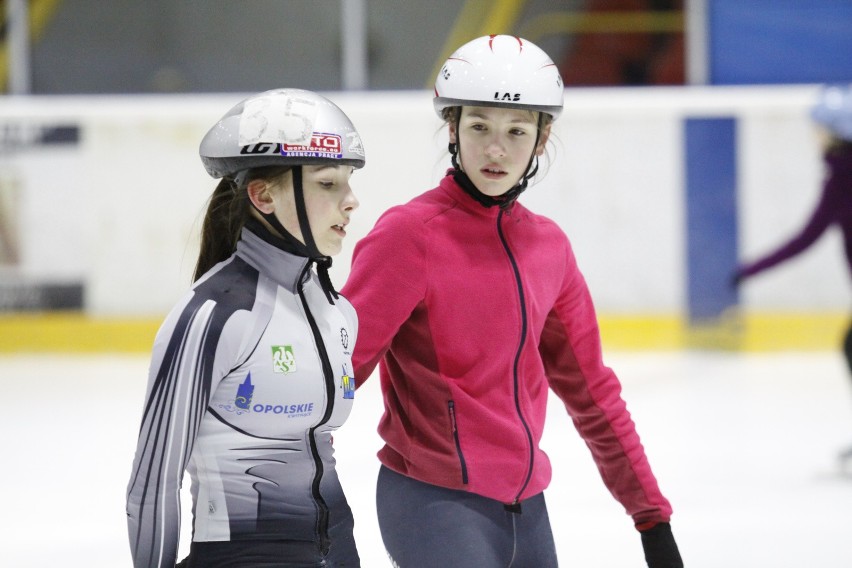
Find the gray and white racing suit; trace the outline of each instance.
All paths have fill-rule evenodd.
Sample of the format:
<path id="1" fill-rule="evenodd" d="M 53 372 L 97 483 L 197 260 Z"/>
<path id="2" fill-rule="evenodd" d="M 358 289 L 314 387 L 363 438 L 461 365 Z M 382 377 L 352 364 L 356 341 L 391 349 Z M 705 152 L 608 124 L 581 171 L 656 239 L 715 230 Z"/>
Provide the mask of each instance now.
<path id="1" fill-rule="evenodd" d="M 350 415 L 355 389 L 351 358 L 357 333 L 357 318 L 351 305 L 342 297 L 333 305 L 327 300 L 308 259 L 285 252 L 244 227 L 235 254 L 206 273 L 169 314 L 156 335 L 136 452 L 127 492 L 127 511 L 130 546 L 135 567 L 174 567 L 178 548 L 180 517 L 180 489 L 184 471 L 190 472 L 193 503 L 193 543 L 232 541 L 285 541 L 315 547 L 318 566 L 333 544 L 329 538 L 329 527 L 352 517 L 335 470 L 331 435 Z"/>

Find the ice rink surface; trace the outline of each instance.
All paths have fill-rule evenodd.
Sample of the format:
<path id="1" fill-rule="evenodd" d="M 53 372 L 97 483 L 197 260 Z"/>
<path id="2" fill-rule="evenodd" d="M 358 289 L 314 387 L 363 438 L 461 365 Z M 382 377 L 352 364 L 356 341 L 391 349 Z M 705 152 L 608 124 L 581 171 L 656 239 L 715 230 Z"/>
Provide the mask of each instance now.
<path id="1" fill-rule="evenodd" d="M 607 362 L 621 378 L 626 399 L 664 493 L 674 505 L 673 527 L 687 568 L 847 568 L 852 565 L 852 470 L 845 476 L 838 466 L 837 453 L 852 443 L 852 385 L 839 352 L 742 354 L 715 352 L 632 353 L 608 353 Z M 38 355 L 0 356 L 0 374 L 7 402 L 0 424 L 4 465 L 0 471 L 3 567 L 130 567 L 124 501 L 145 387 L 147 358 L 135 356 L 80 356 Z M 554 479 L 546 494 L 562 568 L 643 568 L 640 538 L 618 503 L 608 494 L 559 400 L 552 396 L 543 445 L 554 463 Z M 375 519 L 374 492 L 379 439 L 374 430 L 381 411 L 378 379 L 374 378 L 358 391 L 353 416 L 335 436 L 339 471 L 356 518 L 356 536 L 364 568 L 388 567 Z M 189 517 L 185 516 L 183 533 L 188 539 Z M 183 506 L 189 507 L 186 480 Z"/>

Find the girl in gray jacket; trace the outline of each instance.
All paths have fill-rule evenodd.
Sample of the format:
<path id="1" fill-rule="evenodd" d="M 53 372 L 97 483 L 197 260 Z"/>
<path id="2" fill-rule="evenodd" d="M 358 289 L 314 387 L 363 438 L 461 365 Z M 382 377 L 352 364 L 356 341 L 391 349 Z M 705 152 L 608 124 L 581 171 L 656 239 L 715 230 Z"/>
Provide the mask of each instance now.
<path id="1" fill-rule="evenodd" d="M 349 185 L 350 174 L 366 162 L 360 137 L 347 116 L 329 100 L 308 90 L 281 89 L 253 95 L 232 108 L 204 137 L 199 150 L 208 174 L 221 180 L 210 201 L 205 218 L 194 286 L 167 316 L 155 339 L 136 453 L 127 493 L 128 530 L 135 568 L 175 567 L 179 541 L 180 487 L 185 470 L 192 479 L 193 536 L 189 555 L 179 566 L 234 567 L 359 566 L 351 513 L 336 473 L 330 435 L 348 418 L 355 393 L 351 356 L 357 334 L 357 320 L 352 306 L 335 292 L 328 275 L 332 255 L 339 253 L 351 214 L 359 204 Z"/>

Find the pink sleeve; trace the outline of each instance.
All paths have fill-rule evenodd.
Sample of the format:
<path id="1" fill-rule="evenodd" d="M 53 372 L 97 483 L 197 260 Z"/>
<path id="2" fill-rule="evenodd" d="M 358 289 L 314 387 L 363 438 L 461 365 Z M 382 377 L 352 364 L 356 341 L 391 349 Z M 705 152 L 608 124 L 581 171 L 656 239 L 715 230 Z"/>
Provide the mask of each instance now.
<path id="1" fill-rule="evenodd" d="M 540 350 L 551 388 L 562 400 L 578 431 L 588 447 L 607 488 L 633 518 L 635 523 L 669 521 L 671 513 L 670 504 L 661 493 L 648 461 L 631 417 L 621 396 L 621 385 L 616 375 L 602 361 L 600 336 L 593 303 L 584 279 L 577 266 L 569 245 L 563 289 L 547 318 L 541 337 Z"/>
<path id="2" fill-rule="evenodd" d="M 350 275 L 341 292 L 353 305 L 358 315 L 359 333 L 353 356 L 354 373 L 359 387 L 371 375 L 398 330 L 425 295 L 427 276 L 426 249 L 423 223 L 410 214 L 396 208 L 388 211 L 379 219 L 372 231 L 357 244 L 354 250 Z"/>

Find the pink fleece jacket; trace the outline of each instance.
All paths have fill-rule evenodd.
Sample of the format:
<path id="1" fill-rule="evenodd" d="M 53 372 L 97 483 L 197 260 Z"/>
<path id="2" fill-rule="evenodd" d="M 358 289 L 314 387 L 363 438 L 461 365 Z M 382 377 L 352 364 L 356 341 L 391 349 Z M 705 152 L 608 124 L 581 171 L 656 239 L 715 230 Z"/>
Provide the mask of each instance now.
<path id="1" fill-rule="evenodd" d="M 544 491 L 551 479 L 550 459 L 539 447 L 544 425 L 548 386 L 563 401 L 577 429 L 589 448 L 605 483 L 637 523 L 668 521 L 672 510 L 659 489 L 623 399 L 618 378 L 602 361 L 599 331 L 592 301 L 565 234 L 552 220 L 534 214 L 518 203 L 505 212 L 496 207 L 486 208 L 467 195 L 448 174 L 438 187 L 386 212 L 355 249 L 351 274 L 342 292 L 355 307 L 359 317 L 359 337 L 353 356 L 355 378 L 365 381 L 379 363 L 385 410 L 378 429 L 386 445 L 378 452 L 381 462 L 394 471 L 431 484 L 469 491 L 506 503 L 514 503 Z"/>

